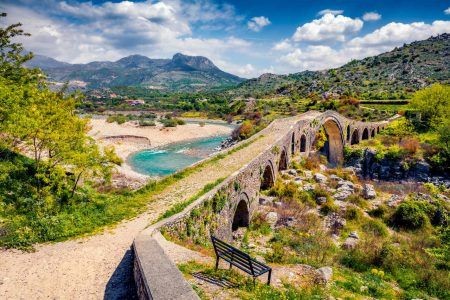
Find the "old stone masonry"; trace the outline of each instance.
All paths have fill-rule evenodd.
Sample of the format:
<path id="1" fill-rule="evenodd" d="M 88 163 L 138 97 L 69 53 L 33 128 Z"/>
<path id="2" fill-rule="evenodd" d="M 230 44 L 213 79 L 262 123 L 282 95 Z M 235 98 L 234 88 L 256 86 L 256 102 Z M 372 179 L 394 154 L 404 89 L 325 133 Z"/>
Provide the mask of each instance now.
<path id="1" fill-rule="evenodd" d="M 322 127 L 327 137 L 323 152 L 326 156 L 330 165 L 341 165 L 344 159 L 343 150 L 345 145 L 352 145 L 374 137 L 390 122 L 398 116 L 385 121 L 377 122 L 362 122 L 348 119 L 333 111 L 320 112 L 310 111 L 301 115 L 274 121 L 266 128 L 250 139 L 253 144 L 238 151 L 242 152 L 251 151 L 250 159 L 237 171 L 228 176 L 221 184 L 197 200 L 180 213 L 153 225 L 141 233 L 134 241 L 135 263 L 135 276 L 139 297 L 143 299 L 198 299 L 197 295 L 185 281 L 173 262 L 162 253 L 159 245 L 152 235 L 160 231 L 181 230 L 186 230 L 190 224 L 191 212 L 202 205 L 209 201 L 214 209 L 214 222 L 194 232 L 206 239 L 211 233 L 225 240 L 231 240 L 232 232 L 239 227 L 248 226 L 252 216 L 259 203 L 260 189 L 266 189 L 273 185 L 280 171 L 287 170 L 292 155 L 297 154 L 307 156 L 314 151 L 314 142 Z M 171 295 L 167 295 L 167 283 L 170 282 Z M 150 253 L 158 253 L 157 258 Z"/>

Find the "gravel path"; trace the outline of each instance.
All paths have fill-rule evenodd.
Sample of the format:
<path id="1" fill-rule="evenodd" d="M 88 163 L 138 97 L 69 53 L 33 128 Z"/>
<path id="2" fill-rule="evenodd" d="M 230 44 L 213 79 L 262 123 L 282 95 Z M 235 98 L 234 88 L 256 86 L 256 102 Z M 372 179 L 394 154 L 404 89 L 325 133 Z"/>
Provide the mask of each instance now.
<path id="1" fill-rule="evenodd" d="M 214 163 L 209 164 L 185 178 L 166 188 L 163 192 L 149 200 L 148 211 L 132 220 L 124 221 L 115 228 L 93 236 L 52 244 L 36 245 L 36 252 L 26 253 L 15 250 L 0 250 L 0 299 L 134 299 L 134 283 L 132 277 L 132 254 L 130 247 L 135 236 L 142 230 L 156 219 L 173 204 L 187 199 L 202 189 L 206 184 L 230 175 L 252 159 L 279 138 L 296 120 L 311 118 L 315 115 L 307 113 L 294 119 L 281 120 L 265 131 L 264 136 L 246 147 Z"/>

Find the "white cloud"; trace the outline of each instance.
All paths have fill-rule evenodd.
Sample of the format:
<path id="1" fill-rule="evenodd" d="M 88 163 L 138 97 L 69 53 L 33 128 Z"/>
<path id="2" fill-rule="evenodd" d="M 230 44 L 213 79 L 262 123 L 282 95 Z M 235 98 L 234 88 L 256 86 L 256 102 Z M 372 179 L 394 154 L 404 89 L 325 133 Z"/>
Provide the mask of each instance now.
<path id="1" fill-rule="evenodd" d="M 16 2 L 3 5 L 9 16 L 3 22 L 12 23 L 21 21 L 25 31 L 31 33 L 31 37 L 22 38 L 25 48 L 39 54 L 47 55 L 56 59 L 73 63 L 84 63 L 96 60 L 116 60 L 131 54 L 140 54 L 155 58 L 164 58 L 171 57 L 175 52 L 180 52 L 190 55 L 203 55 L 213 60 L 219 66 L 228 72 L 231 68 L 227 58 L 237 54 L 250 53 L 251 42 L 232 36 L 220 38 L 201 38 L 193 36 L 193 28 L 198 25 L 227 25 L 227 20 L 234 24 L 239 17 L 235 15 L 232 7 L 225 5 L 219 6 L 206 0 L 199 0 L 191 3 L 190 7 L 186 1 L 177 0 L 134 2 L 124 1 L 116 3 L 108 2 L 101 4 L 94 4 L 90 2 L 58 2 L 54 0 L 43 0 L 43 2 L 32 2 L 34 6 L 28 6 L 29 0 L 21 0 L 23 5 L 16 5 Z M 194 15 L 200 4 L 205 5 L 205 14 L 199 15 Z M 48 9 L 43 9 L 40 5 L 44 5 Z"/>
<path id="2" fill-rule="evenodd" d="M 247 24 L 249 29 L 253 31 L 258 32 L 263 28 L 271 24 L 270 20 L 266 17 L 262 16 L 258 17 L 253 17 Z"/>
<path id="3" fill-rule="evenodd" d="M 302 50 L 298 48 L 291 52 L 285 55 L 280 57 L 280 62 L 285 63 L 291 66 L 296 68 L 300 71 L 305 70 L 319 70 L 328 68 L 332 67 L 336 67 L 342 64 L 344 60 L 337 51 L 328 46 L 318 45 L 319 46 L 311 45 Z"/>
<path id="4" fill-rule="evenodd" d="M 294 47 L 290 41 L 289 39 L 285 39 L 275 44 L 272 48 L 272 50 L 277 51 L 283 52 L 286 51 L 291 51 Z"/>
<path id="5" fill-rule="evenodd" d="M 345 41 L 348 35 L 358 32 L 363 27 L 363 21 L 358 18 L 354 19 L 341 15 L 335 15 L 328 13 L 319 18 L 297 28 L 292 38 L 294 41 L 298 42 L 302 41 L 317 42 L 328 40 Z"/>
<path id="6" fill-rule="evenodd" d="M 447 16 L 448 15 L 450 14 L 450 7 L 446 9 L 445 8 L 444 12 Z"/>
<path id="7" fill-rule="evenodd" d="M 360 47 L 393 47 L 402 45 L 403 43 L 407 43 L 418 40 L 422 40 L 434 35 L 441 34 L 447 32 L 450 27 L 450 21 L 441 21 L 437 20 L 430 24 L 427 24 L 423 22 L 414 22 L 409 24 L 392 22 L 362 37 L 358 37 L 351 40 L 348 44 L 349 46 Z"/>
<path id="8" fill-rule="evenodd" d="M 376 12 L 367 12 L 363 15 L 362 19 L 365 21 L 376 21 L 380 19 L 381 19 L 381 15 Z"/>
<path id="9" fill-rule="evenodd" d="M 329 9 L 325 9 L 320 11 L 319 10 L 318 15 L 323 15 L 327 14 L 338 15 L 343 14 L 344 10 L 335 10 Z"/>

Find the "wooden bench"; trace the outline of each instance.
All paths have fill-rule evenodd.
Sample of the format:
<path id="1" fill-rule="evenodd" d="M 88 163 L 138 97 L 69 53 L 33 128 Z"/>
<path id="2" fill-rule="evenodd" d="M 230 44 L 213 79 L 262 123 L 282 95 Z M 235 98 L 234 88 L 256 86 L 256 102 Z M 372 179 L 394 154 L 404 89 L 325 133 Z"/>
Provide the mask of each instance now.
<path id="1" fill-rule="evenodd" d="M 213 246 L 215 251 L 216 257 L 216 263 L 215 268 L 218 269 L 219 259 L 221 258 L 226 261 L 230 264 L 230 270 L 234 266 L 245 272 L 253 277 L 254 284 L 256 278 L 268 272 L 268 277 L 267 284 L 270 285 L 271 276 L 272 268 L 252 258 L 247 254 L 236 248 L 220 240 L 213 236 L 211 236 Z"/>

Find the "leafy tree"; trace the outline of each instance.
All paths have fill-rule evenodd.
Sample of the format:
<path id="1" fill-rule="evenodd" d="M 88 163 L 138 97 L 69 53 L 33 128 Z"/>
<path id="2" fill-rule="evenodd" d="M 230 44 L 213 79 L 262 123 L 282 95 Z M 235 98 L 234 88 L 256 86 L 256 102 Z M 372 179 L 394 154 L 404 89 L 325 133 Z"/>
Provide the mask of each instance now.
<path id="1" fill-rule="evenodd" d="M 450 114 L 450 86 L 438 84 L 435 84 L 422 90 L 417 91 L 414 95 L 409 105 L 411 109 L 417 111 L 420 115 L 419 125 L 421 128 L 426 130 L 431 129 L 436 129 Z"/>
<path id="2" fill-rule="evenodd" d="M 22 65 L 33 57 L 33 53 L 22 54 L 24 49 L 21 43 L 12 42 L 12 39 L 21 36 L 29 36 L 30 34 L 26 33 L 20 28 L 22 24 L 20 23 L 16 23 L 3 28 L 0 27 L 0 73 L 2 77 L 10 79 L 14 81 L 34 81 L 43 76 L 42 74 L 38 69 L 33 70 L 25 69 Z M 0 13 L 0 19 L 6 17 L 7 13 Z"/>

